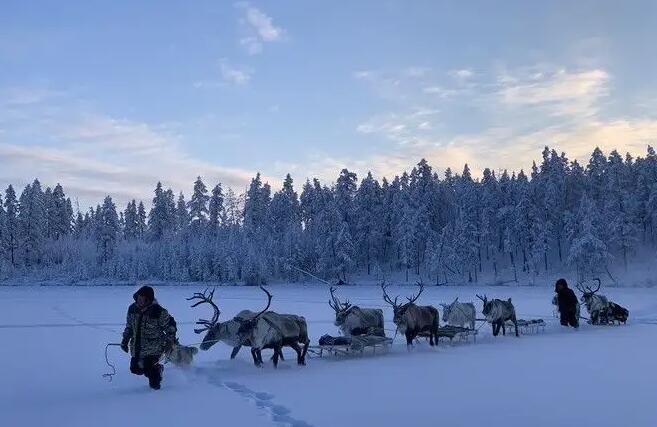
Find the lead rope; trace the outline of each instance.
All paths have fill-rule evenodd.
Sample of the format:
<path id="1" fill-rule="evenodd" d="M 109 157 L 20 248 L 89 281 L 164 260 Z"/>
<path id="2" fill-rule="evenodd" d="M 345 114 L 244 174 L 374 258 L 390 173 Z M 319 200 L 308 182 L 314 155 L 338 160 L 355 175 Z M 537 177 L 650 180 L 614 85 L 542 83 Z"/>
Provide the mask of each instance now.
<path id="1" fill-rule="evenodd" d="M 116 375 L 116 370 L 114 365 L 109 361 L 108 354 L 108 348 L 111 346 L 119 346 L 120 348 L 121 344 L 119 343 L 108 343 L 105 347 L 105 352 L 104 350 L 106 364 L 108 365 L 111 370 L 111 372 L 109 372 L 102 374 L 102 377 L 107 379 L 110 383 L 113 379 L 113 376 Z"/>
<path id="2" fill-rule="evenodd" d="M 105 360 L 107 365 L 111 371 L 106 373 L 102 374 L 102 377 L 107 379 L 110 383 L 116 374 L 116 370 L 115 365 L 110 362 L 108 355 L 108 350 L 110 346 L 121 346 L 121 343 L 108 343 L 105 347 L 104 354 Z M 163 353 L 158 362 L 159 363 L 167 364 L 170 360 L 169 359 L 169 354 Z M 202 341 L 197 343 L 192 343 L 186 346 L 191 347 L 196 346 L 202 344 Z"/>

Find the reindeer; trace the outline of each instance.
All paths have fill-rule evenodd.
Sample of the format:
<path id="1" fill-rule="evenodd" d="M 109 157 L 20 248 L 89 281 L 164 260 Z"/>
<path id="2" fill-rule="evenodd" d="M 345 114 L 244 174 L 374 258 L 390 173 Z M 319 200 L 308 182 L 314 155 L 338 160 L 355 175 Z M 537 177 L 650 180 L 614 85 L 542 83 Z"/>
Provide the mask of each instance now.
<path id="1" fill-rule="evenodd" d="M 383 310 L 362 308 L 353 305 L 347 300 L 343 303 L 334 295 L 335 287 L 330 288 L 331 299 L 328 304 L 335 312 L 335 326 L 338 326 L 344 336 L 361 335 L 366 335 L 385 336 Z"/>
<path id="2" fill-rule="evenodd" d="M 476 313 L 475 307 L 473 303 L 458 303 L 458 297 L 450 304 L 440 304 L 443 309 L 443 321 L 450 325 L 464 327 L 468 325 L 470 329 L 475 329 Z"/>
<path id="3" fill-rule="evenodd" d="M 518 327 L 515 310 L 510 298 L 507 300 L 494 299 L 489 301 L 486 295 L 482 296 L 476 295 L 483 303 L 483 308 L 482 312 L 486 319 L 492 326 L 493 335 L 498 336 L 500 328 L 502 329 L 503 335 L 505 335 L 505 323 L 509 320 L 514 324 L 516 337 L 519 337 Z"/>
<path id="4" fill-rule="evenodd" d="M 615 321 L 626 323 L 629 314 L 628 310 L 621 306 L 608 300 L 606 296 L 597 294 L 601 286 L 601 280 L 596 277 L 597 285 L 596 289 L 592 289 L 588 286 L 575 285 L 582 294 L 581 300 L 585 305 L 590 316 L 590 323 L 594 325 L 612 323 Z"/>
<path id="5" fill-rule="evenodd" d="M 414 303 L 423 292 L 423 285 L 418 283 L 420 290 L 414 297 L 407 297 L 408 302 L 401 304 L 397 304 L 398 296 L 393 301 L 387 293 L 385 284 L 381 284 L 384 301 L 392 306 L 394 315 L 393 321 L 397 327 L 397 330 L 405 335 L 408 347 L 412 346 L 414 339 L 421 333 L 428 333 L 431 347 L 438 344 L 439 312 L 434 306 L 419 306 Z"/>
<path id="6" fill-rule="evenodd" d="M 297 363 L 305 366 L 305 358 L 310 342 L 308 336 L 306 319 L 301 316 L 287 314 L 283 315 L 273 312 L 267 312 L 271 304 L 272 296 L 263 286 L 259 287 L 266 294 L 268 299 L 266 307 L 252 318 L 242 321 L 238 330 L 238 335 L 241 341 L 250 343 L 252 356 L 257 367 L 263 365 L 261 350 L 265 348 L 270 348 L 274 349 L 273 361 L 274 367 L 278 367 L 278 360 L 283 346 L 289 346 L 297 352 Z M 298 344 L 304 344 L 303 350 Z"/>
<path id="7" fill-rule="evenodd" d="M 220 341 L 232 347 L 233 347 L 230 358 L 234 359 L 239 352 L 242 346 L 250 346 L 250 342 L 240 339 L 238 332 L 243 321 L 253 318 L 257 314 L 249 310 L 242 310 L 232 319 L 225 322 L 219 322 L 218 320 L 221 312 L 213 300 L 214 293 L 214 289 L 208 293 L 207 289 L 201 293 L 194 293 L 192 297 L 186 299 L 189 301 L 198 300 L 197 302 L 191 305 L 191 307 L 196 307 L 202 304 L 209 304 L 213 309 L 213 315 L 211 320 L 201 319 L 195 323 L 203 326 L 200 328 L 195 328 L 194 332 L 198 334 L 206 332 L 200 347 L 201 350 L 207 351 L 216 343 Z M 284 360 L 281 352 L 278 357 Z"/>

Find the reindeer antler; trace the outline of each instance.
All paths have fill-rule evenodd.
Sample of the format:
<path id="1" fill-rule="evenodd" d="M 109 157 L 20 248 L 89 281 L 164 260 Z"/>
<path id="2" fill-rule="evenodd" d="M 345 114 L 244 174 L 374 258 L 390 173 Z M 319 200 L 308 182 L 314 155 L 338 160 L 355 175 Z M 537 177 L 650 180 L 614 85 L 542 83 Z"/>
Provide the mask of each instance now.
<path id="1" fill-rule="evenodd" d="M 418 293 L 413 297 L 407 297 L 407 299 L 411 304 L 415 302 L 423 292 L 424 286 L 421 282 L 417 282 L 417 287 L 418 285 L 420 289 Z"/>
<path id="2" fill-rule="evenodd" d="M 398 307 L 397 303 L 398 297 L 397 298 L 396 296 L 394 301 L 390 298 L 386 291 L 387 284 L 386 286 L 383 282 L 381 286 L 383 293 L 383 298 L 385 302 L 389 304 L 394 308 Z"/>
<path id="3" fill-rule="evenodd" d="M 590 292 L 594 294 L 595 293 L 600 290 L 601 284 L 601 280 L 599 278 L 595 278 L 592 280 L 597 281 L 597 286 L 595 290 L 592 290 L 588 287 L 586 288 L 590 290 Z"/>
<path id="4" fill-rule="evenodd" d="M 260 286 L 260 289 L 267 295 L 268 299 L 267 305 L 266 306 L 262 311 L 255 315 L 253 319 L 255 319 L 257 318 L 266 312 L 270 306 L 272 299 L 272 295 L 262 286 Z"/>
<path id="5" fill-rule="evenodd" d="M 477 294 L 476 293 L 476 297 L 482 301 L 482 302 L 486 303 L 487 301 L 487 297 L 485 294 L 483 297 Z"/>
<path id="6" fill-rule="evenodd" d="M 194 332 L 198 334 L 211 328 L 215 326 L 218 320 L 220 313 L 220 311 L 217 306 L 213 301 L 213 298 L 215 289 L 214 289 L 208 293 L 207 287 L 202 293 L 198 292 L 194 293 L 192 297 L 185 299 L 189 301 L 195 300 L 199 301 L 191 305 L 192 308 L 204 303 L 210 304 L 213 307 L 214 313 L 211 320 L 200 319 L 195 323 L 203 326 L 203 328 L 194 329 Z"/>
<path id="7" fill-rule="evenodd" d="M 591 280 L 593 280 L 597 282 L 597 286 L 595 290 L 591 289 L 591 287 L 587 286 L 582 287 L 581 284 L 578 283 L 576 286 L 577 289 L 584 294 L 588 294 L 592 295 L 599 291 L 599 290 L 601 286 L 601 281 L 599 278 L 595 278 Z"/>
<path id="8" fill-rule="evenodd" d="M 346 310 L 351 306 L 349 300 L 345 300 L 344 304 L 336 297 L 334 293 L 335 291 L 335 287 L 331 286 L 330 289 L 331 296 L 331 300 L 329 300 L 329 304 L 331 308 L 333 308 L 336 313 Z"/>

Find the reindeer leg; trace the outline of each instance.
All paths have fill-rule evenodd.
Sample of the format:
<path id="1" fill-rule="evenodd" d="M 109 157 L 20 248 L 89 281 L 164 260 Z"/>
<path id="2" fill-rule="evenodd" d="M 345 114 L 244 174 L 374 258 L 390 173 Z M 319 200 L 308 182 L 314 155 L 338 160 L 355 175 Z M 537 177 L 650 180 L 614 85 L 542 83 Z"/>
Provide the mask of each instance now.
<path id="1" fill-rule="evenodd" d="M 279 353 L 278 354 L 279 358 L 281 361 L 285 361 L 284 356 L 282 352 L 282 351 Z M 272 357 L 271 356 L 270 360 L 273 360 L 274 356 L 273 354 Z M 276 353 L 276 351 L 274 348 L 274 352 Z"/>
<path id="2" fill-rule="evenodd" d="M 413 345 L 413 340 L 414 338 L 413 333 L 407 330 L 405 334 L 407 343 L 407 349 L 410 350 L 410 349 Z"/>
<path id="3" fill-rule="evenodd" d="M 230 358 L 231 360 L 234 359 L 239 352 L 241 348 L 241 346 L 237 346 L 235 347 L 234 347 L 231 353 Z"/>
<path id="4" fill-rule="evenodd" d="M 302 365 L 302 351 L 298 343 L 291 343 L 290 346 L 291 347 L 294 349 L 297 354 L 297 364 Z"/>
<path id="5" fill-rule="evenodd" d="M 280 346 L 276 346 L 274 347 L 274 351 L 273 360 L 274 368 L 277 368 L 279 359 L 279 355 L 281 352 L 281 348 Z"/>
<path id="6" fill-rule="evenodd" d="M 506 322 L 504 321 L 502 321 L 501 324 L 503 336 L 505 336 L 505 334 L 506 326 L 505 328 Z"/>
<path id="7" fill-rule="evenodd" d="M 262 363 L 259 359 L 258 354 L 258 352 L 256 348 L 252 348 L 251 351 L 252 356 L 254 361 L 255 366 L 259 367 L 263 364 Z"/>

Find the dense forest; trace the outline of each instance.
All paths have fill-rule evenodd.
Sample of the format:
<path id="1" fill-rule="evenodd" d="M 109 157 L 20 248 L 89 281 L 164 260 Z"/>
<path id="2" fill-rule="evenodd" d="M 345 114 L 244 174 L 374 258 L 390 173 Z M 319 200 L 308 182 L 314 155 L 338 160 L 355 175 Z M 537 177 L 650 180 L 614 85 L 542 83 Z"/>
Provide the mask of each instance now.
<path id="1" fill-rule="evenodd" d="M 545 147 L 540 164 L 534 164 L 529 171 L 495 173 L 486 168 L 480 178 L 474 180 L 467 165 L 460 174 L 448 169 L 440 175 L 423 159 L 408 173 L 379 181 L 370 174 L 359 180 L 356 174 L 344 168 L 330 187 L 316 179 L 305 181 L 298 195 L 288 174 L 281 189 L 275 192 L 256 175 L 246 193 L 238 196 L 218 183 L 210 190 L 199 176 L 189 199 L 157 184 L 151 204 L 133 200 L 120 210 L 109 195 L 99 205 L 84 212 L 75 212 L 61 185 L 44 188 L 38 179 L 25 187 L 19 196 L 10 184 L 0 202 L 0 279 L 24 278 L 73 282 L 95 279 L 114 280 L 208 281 L 255 284 L 276 280 L 299 281 L 308 273 L 332 281 L 368 276 L 374 280 L 391 275 L 407 281 L 413 277 L 439 284 L 479 283 L 486 276 L 498 281 L 520 281 L 554 271 L 572 271 L 581 279 L 608 272 L 610 267 L 627 268 L 637 254 L 655 252 L 657 217 L 657 156 L 650 146 L 645 157 L 633 158 L 614 151 L 607 156 L 596 148 L 585 166 Z"/>

